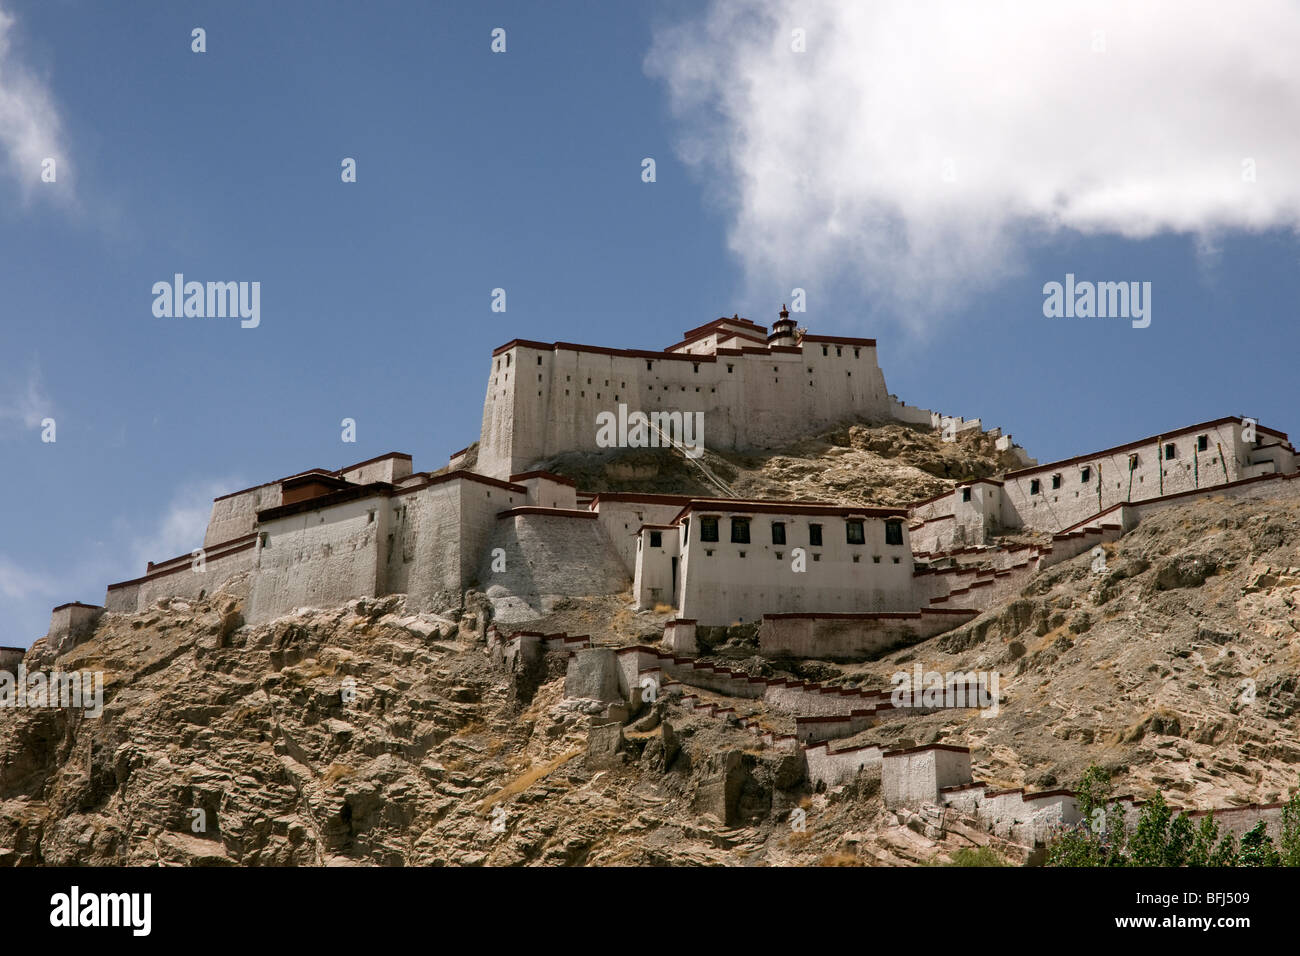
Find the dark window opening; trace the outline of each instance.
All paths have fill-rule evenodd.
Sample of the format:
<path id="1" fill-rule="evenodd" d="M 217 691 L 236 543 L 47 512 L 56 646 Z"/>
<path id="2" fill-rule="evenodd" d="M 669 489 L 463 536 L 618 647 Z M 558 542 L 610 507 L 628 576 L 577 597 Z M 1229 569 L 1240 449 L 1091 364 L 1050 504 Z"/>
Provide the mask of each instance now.
<path id="1" fill-rule="evenodd" d="M 650 538 L 650 546 L 657 548 L 662 546 L 662 532 L 656 531 L 651 531 L 649 536 Z"/>
<path id="2" fill-rule="evenodd" d="M 719 519 L 716 517 L 702 517 L 700 521 L 700 537 L 701 541 L 715 542 L 719 540 L 718 533 L 718 523 Z"/>
<path id="3" fill-rule="evenodd" d="M 731 543 L 750 543 L 750 523 L 748 518 L 733 518 L 731 520 Z"/>
<path id="4" fill-rule="evenodd" d="M 865 543 L 865 539 L 864 522 L 860 520 L 850 520 L 846 522 L 846 539 L 848 544 L 861 544 Z"/>
<path id="5" fill-rule="evenodd" d="M 1081 483 L 1088 483 L 1091 478 L 1091 468 L 1086 466 L 1081 469 L 1080 475 L 1081 479 Z"/>
<path id="6" fill-rule="evenodd" d="M 786 543 L 786 537 L 785 524 L 782 522 L 772 522 L 772 543 L 782 545 Z"/>
<path id="7" fill-rule="evenodd" d="M 962 489 L 962 502 L 970 502 L 972 499 L 972 492 L 971 488 L 967 487 Z"/>
<path id="8" fill-rule="evenodd" d="M 1062 480 L 1062 476 L 1059 474 L 1054 474 L 1051 479 L 1052 483 L 1052 489 L 1055 490 L 1060 489 Z"/>
<path id="9" fill-rule="evenodd" d="M 885 527 L 887 545 L 903 545 L 902 521 L 887 521 Z"/>
<path id="10" fill-rule="evenodd" d="M 1203 452 L 1208 450 L 1208 435 L 1200 435 L 1197 440 L 1197 450 Z"/>
<path id="11" fill-rule="evenodd" d="M 809 524 L 809 538 L 810 546 L 818 547 L 822 545 L 822 524 Z"/>
<path id="12" fill-rule="evenodd" d="M 1173 443 L 1167 443 L 1164 447 L 1164 456 L 1165 460 L 1173 460 L 1176 456 L 1176 445 Z"/>
<path id="13" fill-rule="evenodd" d="M 1030 482 L 1030 494 L 1035 495 L 1039 494 L 1041 489 L 1041 484 L 1039 479 L 1032 479 Z"/>

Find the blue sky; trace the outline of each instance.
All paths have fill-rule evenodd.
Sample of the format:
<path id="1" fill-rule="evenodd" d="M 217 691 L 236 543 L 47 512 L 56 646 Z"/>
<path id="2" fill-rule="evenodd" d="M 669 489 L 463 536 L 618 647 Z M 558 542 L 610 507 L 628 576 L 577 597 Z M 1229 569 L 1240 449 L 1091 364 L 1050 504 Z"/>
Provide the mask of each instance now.
<path id="1" fill-rule="evenodd" d="M 1299 268 L 1295 74 L 1275 48 L 1295 37 L 1294 14 L 1261 2 L 1259 34 L 1225 36 L 1211 18 L 1181 17 L 1182 45 L 1165 48 L 1158 3 L 1149 23 L 1105 20 L 1106 51 L 1074 49 L 1096 32 L 1099 13 L 1017 18 L 1020 32 L 997 28 L 934 89 L 880 69 L 861 44 L 934 35 L 921 24 L 869 22 L 837 4 L 321 3 L 0 3 L 0 616 L 0 645 L 26 645 L 45 632 L 50 606 L 70 600 L 102 603 L 104 586 L 200 544 L 211 496 L 315 466 L 334 467 L 398 449 L 424 471 L 476 439 L 491 348 L 517 337 L 656 349 L 722 313 L 769 323 L 796 286 L 809 294 L 803 323 L 821 332 L 876 337 L 887 383 L 904 401 L 999 424 L 1042 461 L 1222 415 L 1247 413 L 1280 430 L 1296 429 Z M 1070 272 L 1084 280 L 1152 282 L 1152 324 L 1044 318 L 1042 285 Z M 155 318 L 151 285 L 180 272 L 190 279 L 261 282 L 261 325 L 243 330 L 237 320 Z M 1061 57 L 1035 54 L 1011 76 L 998 73 L 1011 51 L 1064 44 L 1089 81 L 1039 82 Z M 940 36 L 930 52 L 904 41 L 907 58 L 956 62 Z M 786 40 L 806 21 L 808 50 L 796 55 Z M 1242 184 L 1238 156 L 1258 162 L 1258 180 Z M 56 157 L 57 182 L 40 182 L 40 158 Z M 340 182 L 342 158 L 357 159 L 357 183 Z M 357 443 L 340 442 L 342 418 L 357 420 Z M 191 52 L 192 28 L 206 29 L 207 53 Z M 507 289 L 507 312 L 490 311 L 493 288 Z M 506 28 L 506 53 L 489 50 L 494 27 Z M 42 443 L 40 419 L 54 418 L 58 440 Z M 656 158 L 657 181 L 641 181 L 642 158 Z M 1200 76 L 1211 90 L 1183 117 Z M 954 156 L 955 177 L 929 168 Z"/>

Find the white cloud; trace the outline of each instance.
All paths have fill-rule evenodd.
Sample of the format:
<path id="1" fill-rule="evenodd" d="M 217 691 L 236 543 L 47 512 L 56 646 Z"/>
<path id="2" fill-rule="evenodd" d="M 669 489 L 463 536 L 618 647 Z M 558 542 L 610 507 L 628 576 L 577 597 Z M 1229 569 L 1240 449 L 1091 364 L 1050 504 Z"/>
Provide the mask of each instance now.
<path id="1" fill-rule="evenodd" d="M 163 512 L 140 529 L 123 517 L 113 521 L 113 540 L 106 542 L 67 542 L 66 557 L 56 568 L 37 568 L 0 552 L 0 645 L 25 646 L 44 634 L 51 607 L 75 600 L 98 604 L 103 602 L 107 584 L 144 575 L 148 560 L 157 562 L 191 552 L 202 545 L 213 497 L 248 485 L 239 476 L 187 484 L 176 492 Z"/>
<path id="2" fill-rule="evenodd" d="M 1300 214 L 1300 5 L 1290 0 L 1087 0 L 800 2 L 793 0 L 715 0 L 701 19 L 657 31 L 645 68 L 664 82 L 681 129 L 678 149 L 729 209 L 729 243 L 753 281 L 775 276 L 792 286 L 846 278 L 890 302 L 926 312 L 951 305 L 957 292 L 987 286 L 1019 270 L 1026 246 L 1060 230 L 1142 239 L 1162 232 L 1214 237 L 1233 230 L 1296 229 Z M 791 52 L 792 30 L 806 30 L 806 53 Z M 1242 180 L 1245 160 L 1253 161 L 1257 181 Z"/>
<path id="3" fill-rule="evenodd" d="M 60 115 L 48 86 L 19 60 L 14 51 L 14 18 L 0 7 L 0 160 L 21 188 L 24 196 L 29 198 L 39 186 L 49 195 L 66 202 L 72 196 L 67 184 L 68 161 Z M 55 158 L 57 179 L 53 184 L 42 183 L 42 163 L 47 158 Z"/>
<path id="4" fill-rule="evenodd" d="M 141 575 L 148 561 L 157 562 L 191 552 L 202 545 L 214 498 L 231 490 L 247 486 L 241 478 L 235 477 L 193 483 L 185 486 L 175 493 L 165 512 L 160 515 L 155 525 L 143 534 L 131 536 L 130 550 Z"/>
<path id="5" fill-rule="evenodd" d="M 21 600 L 33 598 L 54 596 L 57 588 L 56 582 L 49 576 L 22 568 L 4 555 L 0 555 L 0 595 L 8 599 Z"/>

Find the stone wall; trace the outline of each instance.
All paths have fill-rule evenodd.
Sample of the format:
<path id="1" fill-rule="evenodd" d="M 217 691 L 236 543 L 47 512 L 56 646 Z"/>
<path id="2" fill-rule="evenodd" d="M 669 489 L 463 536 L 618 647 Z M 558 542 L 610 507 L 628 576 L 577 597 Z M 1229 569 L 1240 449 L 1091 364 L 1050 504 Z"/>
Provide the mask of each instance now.
<path id="1" fill-rule="evenodd" d="M 877 361 L 874 341 L 807 336 L 802 347 L 720 349 L 712 355 L 609 349 L 568 344 L 513 341 L 493 354 L 484 406 L 478 466 L 485 474 L 504 478 L 561 453 L 597 450 L 597 414 L 626 405 L 629 411 L 703 412 L 705 445 L 710 448 L 773 447 L 851 418 L 889 419 L 892 405 Z"/>
<path id="2" fill-rule="evenodd" d="M 506 622 L 536 617 L 548 612 L 553 600 L 560 597 L 617 594 L 629 589 L 632 582 L 593 512 L 522 508 L 502 513 L 497 520 L 496 532 L 481 562 L 477 575 L 494 607 L 497 619 Z M 492 551 L 500 547 L 505 553 L 505 572 L 492 572 Z"/>
<path id="3" fill-rule="evenodd" d="M 787 657 L 844 660 L 866 659 L 898 645 L 915 643 L 958 626 L 977 616 L 977 610 L 924 608 L 920 611 L 852 614 L 818 614 L 808 613 L 764 615 L 759 632 L 760 653 L 769 658 Z"/>
<path id="4" fill-rule="evenodd" d="M 350 500 L 261 522 L 261 544 L 257 551 L 257 565 L 245 615 L 249 623 L 262 623 L 300 607 L 330 608 L 353 598 L 375 596 L 383 592 L 384 554 L 382 550 L 390 527 L 391 511 L 386 497 L 378 496 Z"/>

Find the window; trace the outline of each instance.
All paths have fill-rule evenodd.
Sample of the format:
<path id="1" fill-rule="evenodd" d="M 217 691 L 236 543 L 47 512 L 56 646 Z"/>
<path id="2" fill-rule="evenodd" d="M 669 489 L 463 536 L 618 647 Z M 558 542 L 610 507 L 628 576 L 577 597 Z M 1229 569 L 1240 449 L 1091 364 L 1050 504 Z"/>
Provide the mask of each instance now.
<path id="1" fill-rule="evenodd" d="M 647 371 L 652 371 L 653 367 L 653 364 L 651 360 L 647 360 L 646 365 L 647 367 Z"/>
<path id="2" fill-rule="evenodd" d="M 850 520 L 846 522 L 846 539 L 849 544 L 861 544 L 865 543 L 864 526 L 863 521 L 859 520 Z"/>
<path id="3" fill-rule="evenodd" d="M 771 527 L 772 541 L 773 544 L 784 545 L 786 542 L 786 531 L 784 522 L 773 522 Z"/>
<path id="4" fill-rule="evenodd" d="M 733 517 L 731 520 L 731 543 L 742 543 L 746 544 L 750 543 L 750 523 L 748 518 L 737 518 Z"/>
<path id="5" fill-rule="evenodd" d="M 842 357 L 842 348 L 837 346 L 836 351 L 837 357 Z"/>
<path id="6" fill-rule="evenodd" d="M 1081 483 L 1088 483 L 1091 478 L 1091 469 L 1088 465 L 1081 469 L 1080 474 Z"/>
<path id="7" fill-rule="evenodd" d="M 818 547 L 822 546 L 822 524 L 809 524 L 809 540 L 810 546 Z"/>
<path id="8" fill-rule="evenodd" d="M 886 534 L 886 545 L 903 545 L 902 521 L 888 521 L 885 526 Z"/>
<path id="9" fill-rule="evenodd" d="M 962 502 L 970 502 L 972 499 L 972 491 L 970 487 L 966 487 L 962 489 Z"/>
<path id="10" fill-rule="evenodd" d="M 1129 455 L 1128 463 L 1130 472 L 1135 471 L 1138 465 L 1139 457 L 1136 453 Z M 1117 487 L 1121 486 L 1117 481 Z"/>
<path id="11" fill-rule="evenodd" d="M 537 356 L 537 365 L 542 365 L 542 358 L 539 354 L 539 356 Z"/>
<path id="12" fill-rule="evenodd" d="M 718 530 L 718 517 L 702 517 L 700 520 L 700 541 L 715 542 L 719 541 Z"/>
<path id="13" fill-rule="evenodd" d="M 860 563 L 860 555 L 855 553 L 852 557 L 853 563 Z"/>
<path id="14" fill-rule="evenodd" d="M 1051 479 L 1051 486 L 1053 490 L 1061 489 L 1062 477 L 1059 473 L 1053 475 Z"/>
<path id="15" fill-rule="evenodd" d="M 1175 443 L 1166 443 L 1164 447 L 1164 456 L 1165 460 L 1173 460 L 1176 456 L 1176 447 Z"/>
<path id="16" fill-rule="evenodd" d="M 728 364 L 727 367 L 728 374 L 733 373 L 734 369 L 734 367 L 732 364 Z"/>
<path id="17" fill-rule="evenodd" d="M 1040 494 L 1041 488 L 1040 480 L 1036 479 L 1031 479 L 1030 484 L 1030 494 L 1035 495 Z"/>
<path id="18" fill-rule="evenodd" d="M 1200 435 L 1197 439 L 1197 450 L 1201 452 L 1208 451 L 1208 435 Z"/>
<path id="19" fill-rule="evenodd" d="M 651 531 L 649 535 L 651 547 L 657 548 L 662 546 L 662 532 L 658 531 Z"/>
<path id="20" fill-rule="evenodd" d="M 822 347 L 822 353 L 824 357 L 829 355 L 828 354 L 828 346 L 824 345 Z"/>

